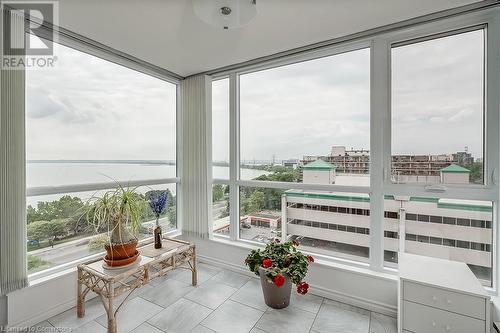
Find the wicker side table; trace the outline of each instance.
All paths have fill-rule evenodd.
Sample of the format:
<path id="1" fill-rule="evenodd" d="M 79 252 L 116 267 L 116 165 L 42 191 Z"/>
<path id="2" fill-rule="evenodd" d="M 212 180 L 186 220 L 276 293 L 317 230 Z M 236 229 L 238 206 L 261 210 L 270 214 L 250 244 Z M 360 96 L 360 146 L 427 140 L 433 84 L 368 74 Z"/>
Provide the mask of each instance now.
<path id="1" fill-rule="evenodd" d="M 117 333 L 116 314 L 134 290 L 148 283 L 154 279 L 165 275 L 171 270 L 179 268 L 192 270 L 192 286 L 197 285 L 196 253 L 195 244 L 175 239 L 163 238 L 163 249 L 155 250 L 152 242 L 142 245 L 138 249 L 141 255 L 134 265 L 118 270 L 111 270 L 103 268 L 103 258 L 97 259 L 78 265 L 77 315 L 80 319 L 85 315 L 85 299 L 89 291 L 96 293 L 100 298 L 106 311 L 108 319 L 108 333 Z M 116 309 L 114 303 L 117 297 L 126 293 L 125 298 L 118 302 Z"/>

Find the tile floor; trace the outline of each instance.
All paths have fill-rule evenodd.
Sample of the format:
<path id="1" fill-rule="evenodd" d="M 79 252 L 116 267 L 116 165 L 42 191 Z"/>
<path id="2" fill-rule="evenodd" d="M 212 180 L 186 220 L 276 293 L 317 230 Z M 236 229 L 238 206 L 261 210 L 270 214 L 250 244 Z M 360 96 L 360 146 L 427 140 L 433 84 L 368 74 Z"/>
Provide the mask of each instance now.
<path id="1" fill-rule="evenodd" d="M 150 285 L 137 289 L 118 314 L 117 324 L 119 333 L 161 333 L 165 332 L 222 333 L 282 333 L 396 333 L 396 319 L 391 317 L 309 294 L 304 296 L 293 293 L 291 304 L 287 309 L 275 310 L 267 307 L 264 302 L 258 279 L 200 263 L 198 276 L 199 284 L 196 288 L 190 285 L 190 272 L 182 270 L 173 271 L 170 275 L 157 280 Z M 85 318 L 77 318 L 75 308 L 59 314 L 35 326 L 43 327 L 45 332 L 58 329 L 62 332 L 95 333 L 106 333 L 107 319 L 102 305 L 97 298 L 87 302 Z"/>

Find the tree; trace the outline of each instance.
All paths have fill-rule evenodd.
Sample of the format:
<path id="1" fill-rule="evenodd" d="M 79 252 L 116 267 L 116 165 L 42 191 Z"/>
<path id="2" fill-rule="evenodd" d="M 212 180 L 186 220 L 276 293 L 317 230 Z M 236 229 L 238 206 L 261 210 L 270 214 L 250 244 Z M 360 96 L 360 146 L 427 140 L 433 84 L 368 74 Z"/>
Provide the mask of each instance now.
<path id="1" fill-rule="evenodd" d="M 482 162 L 473 162 L 473 164 L 465 167 L 467 168 L 471 171 L 470 174 L 470 182 L 474 183 L 479 184 L 483 183 L 483 166 Z"/>
<path id="2" fill-rule="evenodd" d="M 29 224 L 27 228 L 27 235 L 29 240 L 35 240 L 39 241 L 46 240 L 56 240 L 60 237 L 66 236 L 67 232 L 68 219 L 57 219 L 50 221 L 36 221 Z"/>
<path id="3" fill-rule="evenodd" d="M 255 190 L 251 193 L 249 197 L 245 198 L 242 202 L 243 210 L 245 214 L 257 213 L 258 212 L 265 208 L 266 199 L 266 195 L 259 189 L 260 190 Z"/>
<path id="4" fill-rule="evenodd" d="M 46 232 L 47 229 L 46 224 L 51 222 L 49 221 L 45 221 L 41 220 L 43 221 L 37 221 L 30 223 L 27 227 L 27 234 L 28 240 L 32 240 L 40 242 L 41 241 L 46 239 L 47 231 Z"/>
<path id="5" fill-rule="evenodd" d="M 85 205 L 80 198 L 67 195 L 57 200 L 46 202 L 39 202 L 36 209 L 30 205 L 27 209 L 27 223 L 30 224 L 36 221 L 49 221 L 57 219 L 68 219 L 68 229 L 76 234 L 82 231 L 85 231 L 87 225 L 84 220 L 85 210 Z"/>
<path id="6" fill-rule="evenodd" d="M 214 184 L 213 187 L 212 192 L 213 202 L 217 202 L 222 200 L 224 198 L 225 192 L 225 186 L 221 184 Z"/>
<path id="7" fill-rule="evenodd" d="M 174 206 L 172 206 L 167 209 L 167 217 L 171 226 L 175 226 L 177 221 L 177 216 L 176 207 Z"/>

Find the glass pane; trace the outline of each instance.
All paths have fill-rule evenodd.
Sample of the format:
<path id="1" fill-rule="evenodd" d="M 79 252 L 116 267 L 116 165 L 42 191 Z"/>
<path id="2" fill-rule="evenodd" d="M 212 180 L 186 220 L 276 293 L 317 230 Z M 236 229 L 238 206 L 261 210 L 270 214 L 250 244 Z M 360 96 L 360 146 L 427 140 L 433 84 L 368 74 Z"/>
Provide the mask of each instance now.
<path id="1" fill-rule="evenodd" d="M 456 184 L 483 183 L 484 117 L 484 30 L 474 31 L 393 48 L 392 53 L 392 181 L 398 183 L 441 183 Z"/>
<path id="2" fill-rule="evenodd" d="M 54 44 L 57 61 L 53 67 L 26 71 L 26 82 L 27 112 L 26 116 L 27 186 L 48 186 L 148 179 L 176 177 L 176 85 L 96 57 L 58 44 Z"/>
<path id="3" fill-rule="evenodd" d="M 64 264 L 103 251 L 106 229 L 97 230 L 88 222 L 86 213 L 92 206 L 88 199 L 101 196 L 105 191 L 92 191 L 73 193 L 27 197 L 27 234 L 28 268 L 30 274 L 47 268 Z M 177 218 L 176 205 L 176 184 L 166 184 L 164 185 L 144 186 L 138 187 L 137 191 L 145 201 L 145 212 L 142 218 L 143 226 L 137 237 L 141 239 L 152 237 L 156 218 L 146 202 L 148 192 L 161 190 L 169 192 L 169 202 L 159 221 L 162 228 L 163 233 L 176 229 Z"/>
<path id="4" fill-rule="evenodd" d="M 266 243 L 270 240 L 281 237 L 281 196 L 285 190 L 265 188 L 240 187 L 240 238 L 257 242 Z"/>
<path id="5" fill-rule="evenodd" d="M 106 182 L 170 178 L 176 176 L 176 85 L 164 81 L 82 52 L 54 43 L 54 51 L 57 58 L 54 67 L 26 71 L 26 112 L 27 187 L 87 184 Z M 94 237 L 105 230 L 94 230 L 89 226 L 83 213 L 88 199 L 94 194 L 99 195 L 104 191 L 28 197 L 28 235 L 27 244 L 29 252 L 28 263 L 30 272 L 80 259 L 96 251 L 90 246 L 97 242 Z M 160 220 L 164 233 L 176 228 L 176 198 L 172 197 L 168 208 Z M 142 216 L 143 227 L 139 238 L 150 237 L 155 217 L 146 205 L 146 214 Z M 169 189 L 174 197 L 176 184 L 143 186 L 136 189 L 145 200 L 148 191 Z M 98 253 L 102 247 L 96 247 Z"/>
<path id="6" fill-rule="evenodd" d="M 487 201 L 440 199 L 417 197 L 402 197 L 386 196 L 385 205 L 385 242 L 384 246 L 386 266 L 397 267 L 397 250 L 415 254 L 440 258 L 463 262 L 467 264 L 484 285 L 491 286 L 492 276 L 492 245 L 493 203 Z M 405 233 L 404 243 L 398 236 Z"/>
<path id="7" fill-rule="evenodd" d="M 316 179 L 303 177 L 302 172 L 303 168 L 330 173 L 329 183 L 369 186 L 369 150 L 370 124 L 369 120 L 370 84 L 370 49 L 363 49 L 355 51 L 247 74 L 240 76 L 240 97 L 241 179 L 253 179 L 259 176 L 244 170 L 259 170 L 271 172 L 285 168 L 284 175 L 261 175 L 257 179 L 275 181 L 306 182 L 316 183 Z"/>
<path id="8" fill-rule="evenodd" d="M 213 81 L 212 86 L 212 150 L 213 172 L 213 179 L 229 179 L 229 95 L 229 79 L 220 79 L 222 80 Z"/>
<path id="9" fill-rule="evenodd" d="M 288 237 L 298 240 L 305 249 L 314 252 L 346 259 L 364 262 L 368 262 L 370 241 L 370 200 L 367 194 L 344 193 L 315 191 L 287 190 L 285 194 L 286 200 L 286 228 Z"/>
<path id="10" fill-rule="evenodd" d="M 230 193 L 228 185 L 220 184 L 213 184 L 212 191 L 212 196 L 213 204 L 212 208 L 213 218 L 213 231 L 214 235 L 220 235 L 227 236 L 229 235 L 230 227 L 229 194 Z"/>

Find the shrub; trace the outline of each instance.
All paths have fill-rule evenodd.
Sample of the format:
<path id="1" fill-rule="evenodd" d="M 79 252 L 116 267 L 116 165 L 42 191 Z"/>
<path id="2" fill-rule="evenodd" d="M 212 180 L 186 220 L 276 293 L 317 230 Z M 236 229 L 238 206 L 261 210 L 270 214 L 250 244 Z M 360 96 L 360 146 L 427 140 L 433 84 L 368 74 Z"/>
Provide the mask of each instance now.
<path id="1" fill-rule="evenodd" d="M 89 240 L 88 247 L 91 252 L 101 251 L 105 248 L 103 247 L 110 242 L 109 236 L 105 233 L 94 236 L 90 241 Z"/>
<path id="2" fill-rule="evenodd" d="M 31 271 L 41 267 L 50 265 L 50 262 L 48 262 L 38 257 L 32 255 L 28 255 L 27 257 L 27 261 L 28 271 Z"/>

